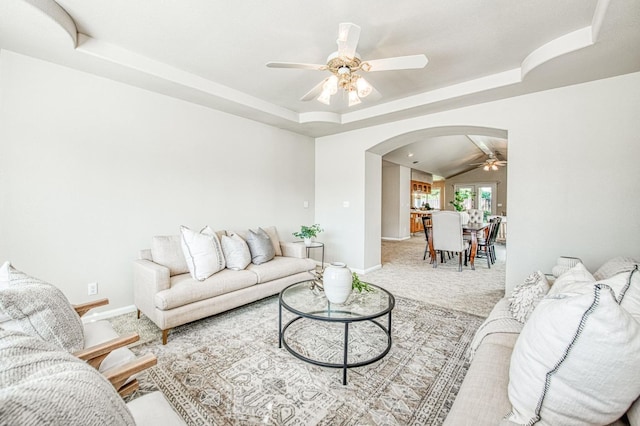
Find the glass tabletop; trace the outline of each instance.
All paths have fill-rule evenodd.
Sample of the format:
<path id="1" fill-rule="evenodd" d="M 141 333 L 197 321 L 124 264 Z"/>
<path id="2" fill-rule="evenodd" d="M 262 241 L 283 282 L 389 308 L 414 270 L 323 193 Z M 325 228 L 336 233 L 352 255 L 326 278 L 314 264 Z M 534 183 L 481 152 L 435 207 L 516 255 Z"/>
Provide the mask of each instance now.
<path id="1" fill-rule="evenodd" d="M 344 304 L 333 304 L 328 301 L 323 292 L 313 281 L 305 281 L 287 286 L 280 294 L 280 304 L 288 310 L 304 317 L 327 321 L 337 321 L 341 322 L 358 321 L 376 318 L 385 314 L 392 310 L 395 304 L 395 300 L 392 294 L 377 285 L 369 284 L 372 290 L 368 292 L 364 291 L 360 293 L 355 289 Z"/>

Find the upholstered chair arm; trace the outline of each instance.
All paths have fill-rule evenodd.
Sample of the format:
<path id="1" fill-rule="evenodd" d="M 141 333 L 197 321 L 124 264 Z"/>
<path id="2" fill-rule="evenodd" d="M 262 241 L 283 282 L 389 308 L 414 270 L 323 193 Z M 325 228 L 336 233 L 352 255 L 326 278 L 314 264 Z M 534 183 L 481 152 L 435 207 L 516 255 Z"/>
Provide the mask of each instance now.
<path id="1" fill-rule="evenodd" d="M 126 346 L 139 340 L 140 336 L 136 333 L 131 333 L 126 335 L 111 339 L 102 343 L 73 353 L 73 355 L 85 361 L 96 369 L 98 369 L 103 360 L 113 351 L 118 348 Z"/>
<path id="2" fill-rule="evenodd" d="M 170 288 L 170 271 L 168 267 L 155 263 L 152 261 L 144 259 L 134 260 L 134 287 L 144 287 L 145 291 L 151 294 L 155 294 L 163 290 Z"/>
<path id="3" fill-rule="evenodd" d="M 121 396 L 123 397 L 132 393 L 138 389 L 138 383 L 136 379 L 130 380 L 132 376 L 157 364 L 157 359 L 155 355 L 151 354 L 146 354 L 131 361 L 123 365 L 112 368 L 103 372 L 103 374 L 112 384 Z"/>
<path id="4" fill-rule="evenodd" d="M 98 300 L 87 302 L 80 304 L 74 304 L 73 307 L 81 318 L 87 312 L 95 307 L 104 306 L 109 304 L 109 298 L 104 298 Z"/>
<path id="5" fill-rule="evenodd" d="M 306 249 L 304 245 L 290 242 L 280 242 L 280 246 L 282 251 L 282 255 L 287 257 L 302 258 L 306 258 Z"/>

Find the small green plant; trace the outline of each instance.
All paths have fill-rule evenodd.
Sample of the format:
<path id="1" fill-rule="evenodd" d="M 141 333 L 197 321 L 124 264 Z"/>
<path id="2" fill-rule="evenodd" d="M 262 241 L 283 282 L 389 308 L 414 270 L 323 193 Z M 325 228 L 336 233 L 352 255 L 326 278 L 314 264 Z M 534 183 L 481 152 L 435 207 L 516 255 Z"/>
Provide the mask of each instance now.
<path id="1" fill-rule="evenodd" d="M 313 225 L 309 226 L 302 225 L 300 231 L 298 232 L 294 232 L 292 235 L 296 237 L 304 239 L 309 238 L 316 237 L 318 233 L 323 232 L 323 230 L 318 223 Z"/>
<path id="2" fill-rule="evenodd" d="M 366 292 L 370 292 L 374 289 L 367 283 L 361 281 L 358 276 L 357 273 L 353 272 L 352 275 L 352 288 L 357 291 L 361 293 L 364 291 Z"/>
<path id="3" fill-rule="evenodd" d="M 475 195 L 474 193 L 466 191 L 455 191 L 454 196 L 454 200 L 449 203 L 453 206 L 456 211 L 460 212 L 465 210 L 464 202 L 466 199 L 474 197 Z"/>

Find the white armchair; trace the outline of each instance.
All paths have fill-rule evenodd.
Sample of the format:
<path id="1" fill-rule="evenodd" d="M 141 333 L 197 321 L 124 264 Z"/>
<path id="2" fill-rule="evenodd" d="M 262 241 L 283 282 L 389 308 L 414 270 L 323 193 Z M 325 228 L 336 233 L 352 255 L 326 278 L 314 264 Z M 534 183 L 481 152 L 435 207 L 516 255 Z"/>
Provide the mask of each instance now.
<path id="1" fill-rule="evenodd" d="M 135 354 L 126 347 L 140 338 L 136 333 L 120 336 L 107 320 L 85 323 L 79 318 L 92 308 L 108 304 L 108 299 L 102 299 L 78 305 L 72 305 L 60 290 L 50 284 L 19 271 L 12 267 L 9 262 L 5 262 L 0 269 L 0 328 L 22 332 L 54 344 L 86 362 L 103 373 L 115 369 L 136 359 Z M 130 394 L 138 388 L 137 380 L 131 375 L 124 380 L 119 380 L 117 389 L 122 396 Z"/>

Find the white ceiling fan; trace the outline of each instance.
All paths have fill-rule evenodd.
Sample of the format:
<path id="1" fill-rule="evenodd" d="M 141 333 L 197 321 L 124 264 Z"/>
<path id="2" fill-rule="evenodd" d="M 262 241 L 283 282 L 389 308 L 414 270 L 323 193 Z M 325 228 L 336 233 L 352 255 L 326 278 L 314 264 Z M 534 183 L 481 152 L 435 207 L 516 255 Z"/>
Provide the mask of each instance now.
<path id="1" fill-rule="evenodd" d="M 339 88 L 348 93 L 348 105 L 352 106 L 360 103 L 362 98 L 366 97 L 375 90 L 357 71 L 371 72 L 406 69 L 415 69 L 424 68 L 428 62 L 427 57 L 423 54 L 404 56 L 373 60 L 362 60 L 356 50 L 361 30 L 359 26 L 351 23 L 340 23 L 337 42 L 339 49 L 328 56 L 326 65 L 284 62 L 268 62 L 265 66 L 273 68 L 289 68 L 328 71 L 332 74 L 323 80 L 302 97 L 301 101 L 308 101 L 314 99 L 329 106 L 331 100 L 331 96 L 337 93 Z"/>
<path id="2" fill-rule="evenodd" d="M 483 168 L 483 170 L 487 171 L 491 170 L 494 171 L 498 170 L 498 166 L 505 166 L 508 162 L 505 160 L 499 160 L 494 154 L 490 154 L 484 162 L 480 163 L 472 163 L 469 165 L 476 165 Z"/>

